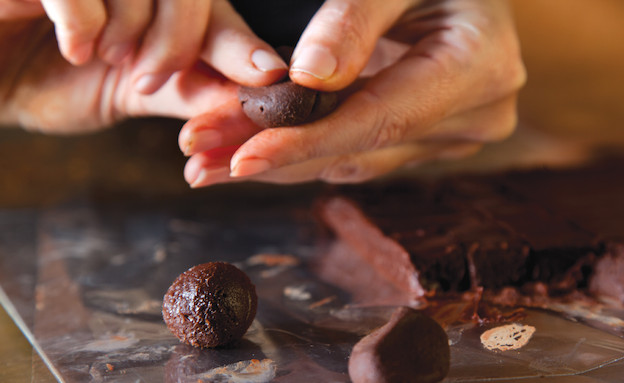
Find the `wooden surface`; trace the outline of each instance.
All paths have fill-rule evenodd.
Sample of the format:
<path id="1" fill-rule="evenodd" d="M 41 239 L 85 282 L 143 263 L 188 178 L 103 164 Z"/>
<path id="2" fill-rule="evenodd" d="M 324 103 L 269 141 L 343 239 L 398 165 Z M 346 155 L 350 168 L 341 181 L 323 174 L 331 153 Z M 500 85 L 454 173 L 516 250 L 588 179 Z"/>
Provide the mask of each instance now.
<path id="1" fill-rule="evenodd" d="M 502 166 L 574 163 L 596 152 L 621 152 L 624 145 L 624 76 L 621 71 L 624 66 L 624 2 L 620 0 L 513 0 L 529 78 L 528 84 L 521 94 L 519 103 L 520 125 L 516 134 L 506 142 L 490 146 L 476 157 L 458 164 L 448 166 L 469 169 L 485 169 Z M 129 192 L 152 196 L 193 193 L 183 181 L 182 173 L 184 159 L 177 149 L 177 132 L 182 122 L 169 120 L 142 120 L 128 122 L 115 129 L 92 135 L 76 137 L 49 137 L 10 129 L 0 130 L 0 208 L 33 207 L 51 205 L 73 196 L 96 194 L 119 198 Z M 29 345 L 4 312 L 0 310 L 0 382 L 45 382 L 51 379 Z"/>
<path id="2" fill-rule="evenodd" d="M 14 324 L 4 309 L 0 306 L 0 382 L 13 382 L 18 383 L 22 382 L 43 383 L 55 382 L 56 380 L 47 368 L 41 359 L 20 331 Z"/>

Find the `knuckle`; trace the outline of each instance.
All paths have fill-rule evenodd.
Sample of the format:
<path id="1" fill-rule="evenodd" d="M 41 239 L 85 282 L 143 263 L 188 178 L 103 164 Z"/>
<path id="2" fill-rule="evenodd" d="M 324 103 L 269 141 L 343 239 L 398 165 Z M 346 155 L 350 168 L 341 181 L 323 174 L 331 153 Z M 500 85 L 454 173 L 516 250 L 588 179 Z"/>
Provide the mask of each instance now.
<path id="1" fill-rule="evenodd" d="M 350 96 L 351 102 L 357 106 L 359 110 L 365 112 L 353 116 L 353 124 L 361 127 L 362 134 L 353 141 L 352 149 L 363 150 L 379 149 L 404 141 L 409 135 L 410 120 L 412 113 L 405 108 L 411 108 L 411 105 L 404 107 L 394 104 L 390 106 L 387 100 L 377 94 L 373 87 L 361 90 Z"/>
<path id="2" fill-rule="evenodd" d="M 380 97 L 369 91 L 366 91 L 364 96 L 368 99 L 370 106 L 368 109 L 372 111 L 373 115 L 371 119 L 369 141 L 364 143 L 364 147 L 371 149 L 377 149 L 386 147 L 405 140 L 407 136 L 408 126 L 404 116 L 402 117 L 399 113 L 395 112 L 389 107 L 385 103 Z"/>
<path id="3" fill-rule="evenodd" d="M 499 94 L 503 95 L 514 94 L 518 92 L 526 83 L 527 79 L 527 73 L 526 68 L 522 59 L 520 49 L 517 42 L 513 43 L 510 43 L 499 52 L 499 56 L 497 70 L 493 72 L 492 82 L 499 85 Z"/>
<path id="4" fill-rule="evenodd" d="M 406 125 L 396 121 L 398 119 L 390 117 L 384 114 L 377 121 L 370 148 L 375 149 L 383 148 L 402 141 L 406 138 Z"/>
<path id="5" fill-rule="evenodd" d="M 421 51 L 422 55 L 429 59 L 435 63 L 434 68 L 439 72 L 435 74 L 443 78 L 456 75 L 464 72 L 475 66 L 474 58 L 480 56 L 475 53 L 484 50 L 484 42 L 479 36 L 477 31 L 467 30 L 460 27 L 456 27 L 441 32 L 433 41 L 428 41 L 427 44 L 432 44 L 445 48 L 441 49 L 432 49 Z"/>

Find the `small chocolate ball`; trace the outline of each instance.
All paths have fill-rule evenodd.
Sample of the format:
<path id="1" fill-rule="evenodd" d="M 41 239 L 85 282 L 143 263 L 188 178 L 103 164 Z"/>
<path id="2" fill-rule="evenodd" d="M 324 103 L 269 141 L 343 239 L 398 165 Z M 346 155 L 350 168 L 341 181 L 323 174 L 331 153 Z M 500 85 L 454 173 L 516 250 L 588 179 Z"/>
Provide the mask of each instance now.
<path id="1" fill-rule="evenodd" d="M 450 349 L 447 336 L 444 330 L 436 321 L 416 310 L 406 307 L 401 307 L 394 312 L 389 322 L 360 340 L 354 347 L 351 354 L 348 367 L 350 377 L 354 383 L 396 383 L 409 382 L 430 383 L 442 381 L 448 372 L 450 361 Z"/>
<path id="2" fill-rule="evenodd" d="M 253 122 L 264 128 L 268 128 L 300 125 L 306 123 L 312 122 L 325 116 L 335 109 L 337 102 L 336 93 L 322 92 L 303 87 L 291 81 L 285 81 L 263 87 L 240 87 L 238 95 L 244 112 Z"/>
<path id="3" fill-rule="evenodd" d="M 257 295 L 254 286 L 246 274 L 231 264 L 223 262 L 211 262 L 195 266 L 180 275 L 169 288 L 163 300 L 163 318 L 170 331 L 183 342 L 196 347 L 209 348 L 226 345 L 241 338 L 250 326 L 256 314 L 257 306 Z"/>

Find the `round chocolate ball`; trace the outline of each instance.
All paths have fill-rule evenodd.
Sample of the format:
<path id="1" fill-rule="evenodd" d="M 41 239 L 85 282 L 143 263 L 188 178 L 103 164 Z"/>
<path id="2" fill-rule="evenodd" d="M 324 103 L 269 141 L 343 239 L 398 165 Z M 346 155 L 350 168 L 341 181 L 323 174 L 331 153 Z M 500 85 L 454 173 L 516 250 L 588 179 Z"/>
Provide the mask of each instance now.
<path id="1" fill-rule="evenodd" d="M 335 109 L 337 102 L 337 94 L 330 92 L 322 92 L 303 87 L 289 80 L 262 87 L 240 87 L 238 95 L 244 113 L 256 124 L 264 128 L 269 128 L 300 125 L 306 123 L 312 122 L 325 116 Z"/>
<path id="2" fill-rule="evenodd" d="M 242 338 L 254 319 L 257 308 L 257 295 L 254 286 L 246 274 L 231 264 L 224 262 L 211 262 L 195 266 L 180 275 L 169 288 L 163 299 L 163 318 L 170 331 L 183 342 L 196 347 L 209 348 L 226 345 Z"/>
<path id="3" fill-rule="evenodd" d="M 393 314 L 388 323 L 363 338 L 353 347 L 348 366 L 349 375 L 353 383 L 398 383 L 409 382 L 432 383 L 438 382 L 444 379 L 448 372 L 450 363 L 450 349 L 447 336 L 444 330 L 436 321 L 420 312 L 408 307 L 399 307 Z"/>

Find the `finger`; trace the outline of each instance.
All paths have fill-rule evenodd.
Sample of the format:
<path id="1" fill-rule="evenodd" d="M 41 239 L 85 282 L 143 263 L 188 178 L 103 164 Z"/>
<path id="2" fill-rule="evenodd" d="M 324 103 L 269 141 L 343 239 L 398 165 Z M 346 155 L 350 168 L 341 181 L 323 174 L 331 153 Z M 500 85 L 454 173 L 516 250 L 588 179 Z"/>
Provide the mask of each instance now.
<path id="1" fill-rule="evenodd" d="M 260 128 L 245 116 L 239 108 L 233 109 L 220 108 L 222 109 L 202 114 L 191 119 L 184 125 L 179 134 L 179 147 L 187 157 L 188 156 L 220 147 L 224 147 L 242 144 L 248 139 L 261 130 Z"/>
<path id="2" fill-rule="evenodd" d="M 138 54 L 135 66 L 133 81 L 136 89 L 141 93 L 150 94 L 159 89 L 171 76 L 174 72 L 191 67 L 198 57 L 204 38 L 210 16 L 211 1 L 179 0 L 175 1 L 165 0 L 156 0 L 155 5 L 155 14 L 154 19 L 146 34 Z"/>
<path id="3" fill-rule="evenodd" d="M 426 129 L 422 129 L 418 134 L 410 134 L 392 131 L 392 126 L 378 125 L 379 133 L 374 139 L 375 143 L 359 142 L 357 133 L 351 136 L 345 131 L 336 135 L 339 142 L 335 142 L 330 130 L 325 131 L 325 126 L 290 128 L 263 131 L 249 140 L 263 150 L 271 149 L 270 153 L 259 155 L 251 155 L 247 153 L 249 143 L 244 144 L 232 161 L 232 176 L 246 176 L 262 172 L 289 164 L 304 162 L 312 158 L 329 156 L 337 154 L 344 155 L 375 148 L 394 147 L 388 143 L 398 144 L 405 140 L 416 138 L 430 142 L 438 141 L 455 141 L 459 140 L 478 143 L 493 142 L 505 139 L 514 131 L 517 124 L 516 96 L 514 95 L 492 103 L 443 120 Z M 368 121 L 376 119 L 362 111 L 357 119 L 351 120 L 353 124 L 365 127 Z M 338 124 L 329 121 L 326 125 L 336 128 Z M 403 138 L 394 139 L 393 134 Z M 335 120 L 343 120 L 337 116 Z M 362 110 L 369 110 L 372 106 Z M 345 130 L 349 129 L 345 124 Z"/>
<path id="4" fill-rule="evenodd" d="M 330 91 L 342 89 L 355 80 L 370 58 L 378 40 L 396 21 L 412 3 L 411 1 L 387 1 L 382 4 L 377 0 L 327 0 L 312 19 L 302 35 L 293 54 L 290 75 L 292 80 L 302 85 L 316 89 Z"/>
<path id="5" fill-rule="evenodd" d="M 283 184 L 288 184 L 321 180 L 326 182 L 338 184 L 363 182 L 389 173 L 407 165 L 414 167 L 435 160 L 463 158 L 475 154 L 483 144 L 470 142 L 453 142 L 421 143 L 415 142 L 399 146 L 350 155 L 331 157 L 319 158 L 273 170 L 250 177 L 232 178 L 227 173 L 225 157 L 218 160 L 208 159 L 202 155 L 189 161 L 187 166 L 197 172 L 194 168 L 204 166 L 206 170 L 194 183 L 192 187 L 202 187 L 220 183 L 228 183 L 249 180 Z"/>
<path id="6" fill-rule="evenodd" d="M 103 59 L 108 62 L 115 65 L 120 63 L 132 53 L 140 37 L 147 27 L 152 17 L 152 0 L 135 0 L 131 1 L 117 0 L 107 0 L 108 21 L 100 37 L 97 48 L 98 55 Z"/>
<path id="7" fill-rule="evenodd" d="M 288 66 L 280 56 L 270 46 L 255 35 L 240 16 L 227 1 L 215 1 L 211 20 L 206 39 L 206 43 L 201 55 L 203 60 L 228 78 L 240 84 L 248 86 L 264 86 L 276 81 L 287 73 Z"/>
<path id="8" fill-rule="evenodd" d="M 443 141 L 452 139 L 457 140 L 464 140 L 478 142 L 494 142 L 501 141 L 509 137 L 514 131 L 517 126 L 517 94 L 512 95 L 485 105 L 469 110 L 446 119 L 437 124 L 434 129 L 430 129 L 422 135 L 422 139 L 430 140 Z"/>
<path id="9" fill-rule="evenodd" d="M 184 176 L 186 181 L 193 188 L 201 187 L 216 183 L 215 180 L 227 179 L 229 172 L 229 162 L 232 155 L 238 147 L 224 147 L 193 155 L 187 162 L 184 169 Z"/>
<path id="10" fill-rule="evenodd" d="M 384 102 L 366 91 L 358 91 L 352 95 L 334 112 L 316 123 L 294 127 L 267 129 L 259 133 L 245 143 L 232 159 L 232 176 L 246 176 L 281 167 L 310 160 L 316 158 L 338 156 L 378 149 L 398 144 L 407 138 L 404 132 L 404 127 L 391 119 L 386 108 L 380 105 Z M 414 130 L 425 130 L 426 122 L 420 121 L 424 127 L 414 126 Z"/>
<path id="11" fill-rule="evenodd" d="M 75 65 L 80 65 L 84 64 L 90 60 L 93 54 L 95 42 L 99 35 L 107 19 L 105 7 L 102 0 L 40 0 L 46 13 L 55 26 L 55 30 L 61 54 L 71 63 Z"/>
<path id="12" fill-rule="evenodd" d="M 27 18 L 36 17 L 44 14 L 44 10 L 41 4 L 38 0 L 33 1 L 21 0 L 0 0 L 0 20 L 13 20 L 23 18 Z"/>
<path id="13" fill-rule="evenodd" d="M 464 86 L 459 81 L 460 75 L 447 73 L 426 57 L 414 57 L 402 61 L 379 73 L 361 89 L 350 96 L 333 113 L 316 123 L 295 127 L 268 129 L 253 137 L 241 147 L 232 160 L 232 176 L 244 176 L 320 157 L 328 157 L 372 150 L 395 145 L 403 141 L 415 139 L 445 116 L 451 108 L 457 93 L 451 81 L 457 79 L 457 87 Z M 418 84 L 418 88 L 414 89 L 414 84 Z"/>
<path id="14" fill-rule="evenodd" d="M 416 142 L 393 147 L 351 155 L 317 159 L 271 171 L 247 179 L 258 181 L 277 183 L 290 183 L 307 182 L 317 180 L 335 184 L 358 183 L 370 180 L 390 173 L 408 164 L 412 167 L 436 160 L 443 159 L 457 159 L 472 155 L 480 149 L 482 144 L 457 142 L 423 143 Z"/>
<path id="15" fill-rule="evenodd" d="M 197 63 L 193 68 L 175 73 L 157 92 L 148 95 L 136 92 L 128 75 L 121 75 L 119 84 L 113 84 L 103 87 L 103 98 L 109 100 L 110 108 L 105 108 L 106 114 L 118 114 L 114 120 L 126 117 L 157 116 L 169 117 L 187 120 L 199 115 L 213 113 L 233 114 L 240 113 L 240 103 L 238 99 L 238 85 L 225 79 L 214 70 L 201 63 Z M 130 70 L 125 65 L 121 72 Z"/>
<path id="16" fill-rule="evenodd" d="M 232 160 L 232 176 L 245 176 L 275 168 L 319 157 L 340 155 L 381 148 L 420 138 L 444 119 L 483 104 L 489 104 L 509 94 L 496 91 L 484 92 L 484 84 L 490 84 L 488 65 L 473 65 L 468 58 L 478 55 L 458 53 L 456 48 L 439 41 L 447 37 L 434 34 L 414 48 L 397 63 L 373 77 L 362 90 L 353 94 L 333 113 L 324 119 L 306 126 L 266 130 L 255 136 L 242 146 Z M 464 124 L 459 127 L 468 131 L 471 127 Z"/>

